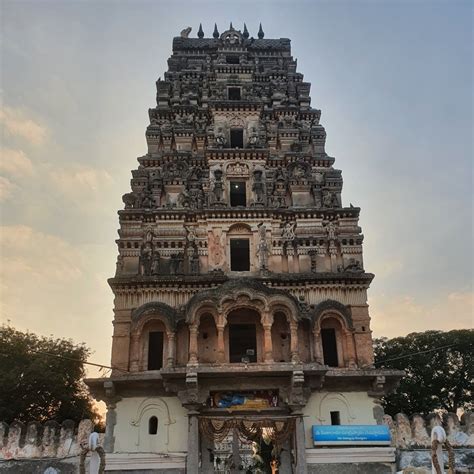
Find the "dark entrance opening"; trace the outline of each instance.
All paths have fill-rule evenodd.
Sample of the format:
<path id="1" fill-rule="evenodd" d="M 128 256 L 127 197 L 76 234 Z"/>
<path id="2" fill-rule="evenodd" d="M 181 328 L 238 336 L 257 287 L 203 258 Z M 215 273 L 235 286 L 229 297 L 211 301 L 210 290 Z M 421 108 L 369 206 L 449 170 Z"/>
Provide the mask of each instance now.
<path id="1" fill-rule="evenodd" d="M 232 101 L 237 101 L 241 100 L 241 89 L 238 87 L 232 87 L 228 88 L 228 99 Z"/>
<path id="2" fill-rule="evenodd" d="M 243 129 L 231 129 L 230 132 L 230 136 L 231 148 L 243 148 Z"/>
<path id="3" fill-rule="evenodd" d="M 250 260 L 249 243 L 249 239 L 231 239 L 230 241 L 231 271 L 250 271 Z"/>
<path id="4" fill-rule="evenodd" d="M 321 329 L 321 334 L 323 350 L 324 363 L 329 366 L 334 367 L 338 367 L 339 365 L 337 349 L 336 333 L 334 328 Z"/>
<path id="5" fill-rule="evenodd" d="M 158 434 L 157 433 L 158 427 L 158 420 L 156 416 L 152 416 L 149 420 L 149 434 L 154 435 Z"/>
<path id="6" fill-rule="evenodd" d="M 231 207 L 242 206 L 246 206 L 246 182 L 239 182 L 231 181 L 230 184 L 230 203 Z"/>
<path id="7" fill-rule="evenodd" d="M 231 363 L 250 362 L 257 362 L 256 328 L 255 324 L 229 324 L 229 359 Z"/>
<path id="8" fill-rule="evenodd" d="M 160 370 L 163 366 L 163 332 L 154 331 L 149 333 L 148 356 L 148 370 Z"/>
<path id="9" fill-rule="evenodd" d="M 331 425 L 340 425 L 340 412 L 338 411 L 331 411 L 330 414 L 331 421 Z"/>
<path id="10" fill-rule="evenodd" d="M 240 63 L 239 56 L 226 56 L 226 63 L 229 64 L 238 64 Z"/>

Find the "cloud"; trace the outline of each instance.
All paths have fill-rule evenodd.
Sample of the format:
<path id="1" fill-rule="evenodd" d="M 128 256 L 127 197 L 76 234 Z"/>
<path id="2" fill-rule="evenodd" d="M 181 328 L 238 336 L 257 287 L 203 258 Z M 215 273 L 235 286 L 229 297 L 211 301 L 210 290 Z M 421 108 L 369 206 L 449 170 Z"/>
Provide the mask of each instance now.
<path id="1" fill-rule="evenodd" d="M 377 277 L 387 277 L 396 274 L 400 273 L 404 268 L 404 264 L 402 261 L 393 259 L 392 260 L 388 259 L 382 259 L 374 261 L 370 267 L 370 271 L 373 271 Z"/>
<path id="2" fill-rule="evenodd" d="M 33 165 L 30 159 L 26 155 L 23 151 L 9 148 L 2 148 L 0 152 L 1 156 L 0 165 L 0 171 L 6 174 L 17 177 L 21 177 L 25 175 L 31 175 L 33 172 Z"/>
<path id="3" fill-rule="evenodd" d="M 454 292 L 435 296 L 430 301 L 421 301 L 410 295 L 400 295 L 391 297 L 381 296 L 374 296 L 369 298 L 372 327 L 376 337 L 385 336 L 390 338 L 414 332 L 420 332 L 430 329 L 445 330 L 469 328 L 473 326 L 474 293 L 470 291 Z"/>
<path id="4" fill-rule="evenodd" d="M 62 283 L 78 278 L 82 274 L 81 265 L 82 259 L 80 253 L 72 246 L 60 238 L 56 236 L 39 232 L 30 227 L 22 225 L 0 226 L 0 244 L 3 276 L 9 290 L 31 283 L 38 284 L 39 282 Z"/>
<path id="5" fill-rule="evenodd" d="M 49 171 L 49 176 L 55 188 L 61 192 L 65 196 L 72 199 L 85 198 L 90 195 L 94 195 L 106 186 L 113 183 L 113 179 L 105 170 L 84 166 L 75 165 L 70 167 L 54 168 Z"/>
<path id="6" fill-rule="evenodd" d="M 56 337 L 71 337 L 77 342 L 85 341 L 97 351 L 92 360 L 99 362 L 106 361 L 110 358 L 110 336 L 112 329 L 110 322 L 112 312 L 113 300 L 106 278 L 113 272 L 113 260 L 116 250 L 108 245 L 74 245 L 60 237 L 23 225 L 0 226 L 0 264 L 2 277 L 0 281 L 0 323 L 9 320 L 16 328 L 44 335 L 52 334 Z"/>
<path id="7" fill-rule="evenodd" d="M 8 179 L 2 176 L 0 176 L 0 202 L 3 202 L 9 199 L 16 190 L 17 186 Z"/>
<path id="8" fill-rule="evenodd" d="M 36 122 L 26 115 L 26 112 L 18 108 L 4 107 L 0 112 L 0 123 L 2 123 L 6 134 L 12 136 L 22 138 L 34 145 L 40 145 L 45 142 L 48 132 L 46 127 Z"/>

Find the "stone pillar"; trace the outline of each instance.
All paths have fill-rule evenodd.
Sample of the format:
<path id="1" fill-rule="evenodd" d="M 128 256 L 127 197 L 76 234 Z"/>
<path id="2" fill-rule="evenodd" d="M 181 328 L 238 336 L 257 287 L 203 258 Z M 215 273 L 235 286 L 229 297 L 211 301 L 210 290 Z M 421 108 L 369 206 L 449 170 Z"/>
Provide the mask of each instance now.
<path id="1" fill-rule="evenodd" d="M 314 354 L 315 360 L 318 364 L 324 364 L 321 339 L 319 330 L 315 329 L 314 328 L 313 331 Z"/>
<path id="2" fill-rule="evenodd" d="M 300 264 L 299 260 L 298 249 L 296 245 L 296 242 L 294 242 L 294 246 L 293 257 L 293 270 L 295 273 L 299 273 L 300 271 Z"/>
<path id="3" fill-rule="evenodd" d="M 234 466 L 235 467 L 231 470 L 232 474 L 238 474 L 243 472 L 239 470 L 239 466 L 241 462 L 240 455 L 240 445 L 238 433 L 238 429 L 234 427 L 233 431 L 232 450 L 232 458 Z"/>
<path id="4" fill-rule="evenodd" d="M 199 474 L 199 437 L 198 412 L 194 411 L 190 411 L 188 414 L 188 446 L 186 462 L 186 474 Z"/>
<path id="5" fill-rule="evenodd" d="M 176 333 L 174 332 L 169 332 L 167 333 L 168 343 L 167 365 L 167 367 L 172 367 L 175 365 L 176 355 Z"/>
<path id="6" fill-rule="evenodd" d="M 297 324 L 291 324 L 290 327 L 290 335 L 291 333 L 290 343 L 291 361 L 294 363 L 299 362 L 300 360 L 298 349 L 298 329 Z"/>
<path id="7" fill-rule="evenodd" d="M 296 467 L 295 474 L 307 474 L 306 454 L 305 441 L 305 434 L 304 421 L 301 415 L 296 418 L 295 431 L 295 438 L 296 460 Z"/>
<path id="8" fill-rule="evenodd" d="M 265 323 L 264 325 L 263 323 L 264 335 L 264 362 L 268 363 L 272 363 L 273 361 L 273 356 L 272 337 L 271 332 L 272 324 L 270 323 Z"/>
<path id="9" fill-rule="evenodd" d="M 201 451 L 201 468 L 202 472 L 206 473 L 210 473 L 214 472 L 213 462 L 211 460 L 211 453 L 213 453 L 215 448 L 214 443 L 206 437 L 202 436 L 200 441 Z"/>
<path id="10" fill-rule="evenodd" d="M 189 359 L 188 363 L 191 364 L 197 364 L 198 362 L 198 328 L 195 326 L 190 326 L 189 331 L 190 338 L 189 345 Z"/>
<path id="11" fill-rule="evenodd" d="M 282 267 L 282 273 L 288 273 L 289 270 L 288 265 L 288 256 L 285 254 L 284 253 L 281 257 Z"/>
<path id="12" fill-rule="evenodd" d="M 106 396 L 104 400 L 106 403 L 107 408 L 106 421 L 106 428 L 104 440 L 104 450 L 109 453 L 114 451 L 114 442 L 115 444 L 114 430 L 117 420 L 117 415 L 115 410 L 117 402 L 121 401 L 121 398 L 116 392 L 115 384 L 112 381 L 108 380 L 104 382 L 104 388 Z"/>
<path id="13" fill-rule="evenodd" d="M 335 244 L 334 240 L 331 240 L 329 246 L 329 251 L 331 263 L 331 271 L 335 273 L 336 271 L 337 273 L 337 247 Z"/>
<path id="14" fill-rule="evenodd" d="M 140 343 L 139 345 L 140 336 L 137 334 L 133 334 L 131 337 L 130 360 L 130 371 L 139 371 L 140 369 L 139 362 L 140 364 Z"/>
<path id="15" fill-rule="evenodd" d="M 291 273 L 295 273 L 295 268 L 294 263 L 295 265 L 294 252 L 294 248 L 289 246 L 288 248 L 287 246 L 287 254 L 288 272 Z"/>
<path id="16" fill-rule="evenodd" d="M 225 326 L 223 325 L 218 325 L 217 328 L 217 358 L 220 363 L 224 363 L 225 361 L 225 349 L 224 332 Z"/>
<path id="17" fill-rule="evenodd" d="M 344 332 L 346 343 L 348 364 L 349 368 L 356 368 L 356 357 L 354 341 L 353 337 L 353 333 L 349 330 L 345 330 Z"/>
<path id="18" fill-rule="evenodd" d="M 110 453 L 114 452 L 114 441 L 115 443 L 114 430 L 117 419 L 117 415 L 115 410 L 116 408 L 116 402 L 107 402 L 106 425 L 105 435 L 104 440 L 104 448 L 105 452 Z"/>

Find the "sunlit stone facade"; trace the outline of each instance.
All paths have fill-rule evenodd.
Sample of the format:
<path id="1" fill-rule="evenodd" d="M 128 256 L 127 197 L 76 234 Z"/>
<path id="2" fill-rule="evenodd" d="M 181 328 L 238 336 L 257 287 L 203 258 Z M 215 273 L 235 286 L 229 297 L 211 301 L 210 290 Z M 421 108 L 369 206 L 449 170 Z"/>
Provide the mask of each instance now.
<path id="1" fill-rule="evenodd" d="M 311 426 L 315 424 L 377 424 L 383 414 L 377 399 L 394 385 L 399 374 L 374 369 L 367 291 L 374 275 L 365 271 L 362 250 L 363 237 L 358 222 L 360 208 L 342 204 L 342 172 L 334 167 L 335 159 L 325 152 L 326 131 L 320 123 L 321 110 L 311 107 L 310 84 L 304 80 L 291 53 L 290 39 L 266 39 L 261 28 L 256 39 L 232 27 L 207 39 L 200 28 L 196 38 L 190 38 L 188 29 L 173 41 L 173 49 L 164 78 L 157 81 L 156 106 L 150 109 L 146 138 L 149 149 L 132 172 L 131 191 L 123 196 L 124 208 L 119 213 L 120 222 L 116 276 L 108 280 L 115 296 L 111 378 L 88 381 L 94 392 L 108 403 L 106 446 L 108 452 L 154 453 L 153 472 L 212 472 L 222 472 L 224 458 L 231 472 L 240 472 L 257 456 L 261 456 L 266 473 L 278 467 L 282 473 L 308 473 L 307 456 L 312 451 Z M 285 426 L 270 440 L 271 453 L 260 442 L 261 434 L 273 420 Z M 212 438 L 216 423 L 235 423 L 223 441 Z M 244 423 L 260 436 L 247 434 L 247 445 L 238 424 Z M 136 469 L 151 466 L 137 456 Z"/>

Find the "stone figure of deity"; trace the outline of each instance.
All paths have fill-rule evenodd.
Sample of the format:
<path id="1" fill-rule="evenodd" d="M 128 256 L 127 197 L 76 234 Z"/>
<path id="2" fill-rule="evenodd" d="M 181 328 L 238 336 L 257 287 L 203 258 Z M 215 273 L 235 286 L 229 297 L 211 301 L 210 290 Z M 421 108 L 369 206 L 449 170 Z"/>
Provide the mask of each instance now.
<path id="1" fill-rule="evenodd" d="M 259 261 L 259 268 L 262 272 L 268 270 L 268 255 L 269 249 L 266 236 L 266 227 L 264 223 L 260 223 L 258 227 L 259 240 L 257 249 L 257 253 Z"/>
<path id="2" fill-rule="evenodd" d="M 253 189 L 252 187 L 254 194 L 254 204 L 257 205 L 263 205 L 264 203 L 265 192 L 264 185 L 262 178 L 263 173 L 262 172 L 262 171 L 257 169 L 253 173 L 254 178 Z"/>
<path id="3" fill-rule="evenodd" d="M 223 173 L 221 169 L 217 168 L 214 172 L 214 181 L 212 190 L 213 196 L 213 200 L 214 204 L 218 204 L 223 203 L 223 195 L 224 191 L 223 187 L 222 178 Z"/>
<path id="4" fill-rule="evenodd" d="M 336 240 L 337 236 L 337 227 L 333 222 L 329 222 L 326 226 L 327 237 L 329 241 L 333 241 Z"/>
<path id="5" fill-rule="evenodd" d="M 151 274 L 152 261 L 153 255 L 153 246 L 151 241 L 147 241 L 142 245 L 139 260 L 139 271 L 140 275 L 147 276 Z"/>

